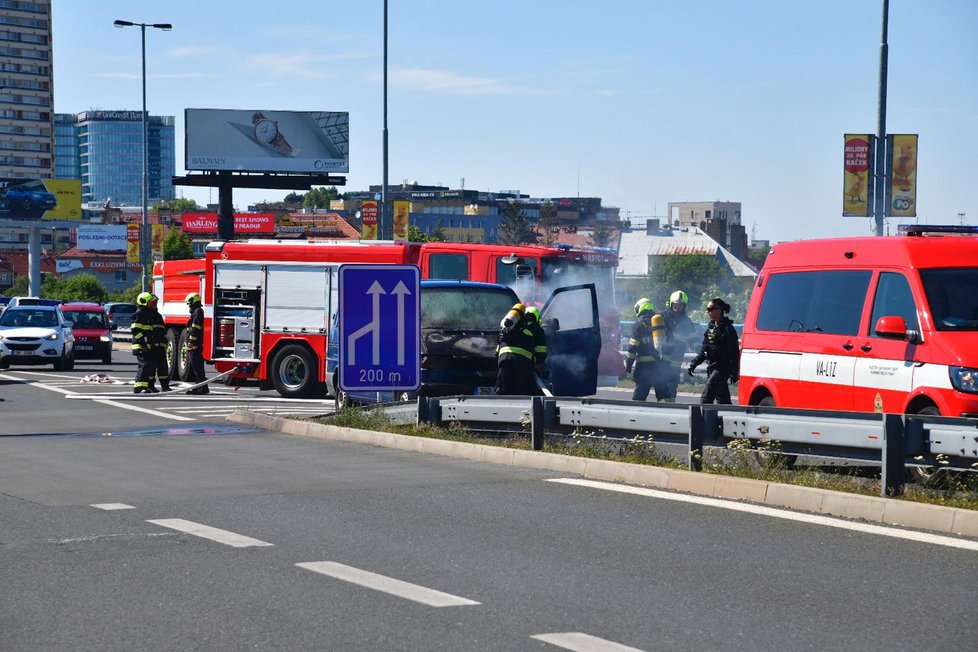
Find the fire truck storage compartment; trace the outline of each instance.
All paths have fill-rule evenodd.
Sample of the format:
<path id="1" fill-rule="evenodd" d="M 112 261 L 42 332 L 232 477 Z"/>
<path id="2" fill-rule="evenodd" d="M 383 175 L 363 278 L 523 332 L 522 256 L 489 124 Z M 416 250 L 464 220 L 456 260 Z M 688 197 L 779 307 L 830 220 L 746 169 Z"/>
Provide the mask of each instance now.
<path id="1" fill-rule="evenodd" d="M 255 360 L 259 354 L 256 338 L 259 331 L 258 326 L 257 307 L 260 302 L 260 292 L 256 290 L 224 290 L 218 289 L 216 293 L 215 317 L 215 358 L 230 358 L 242 360 Z"/>
<path id="2" fill-rule="evenodd" d="M 263 330 L 275 332 L 323 334 L 327 331 L 327 312 L 330 284 L 329 270 L 336 265 L 310 264 L 269 264 L 266 266 L 264 319 Z"/>

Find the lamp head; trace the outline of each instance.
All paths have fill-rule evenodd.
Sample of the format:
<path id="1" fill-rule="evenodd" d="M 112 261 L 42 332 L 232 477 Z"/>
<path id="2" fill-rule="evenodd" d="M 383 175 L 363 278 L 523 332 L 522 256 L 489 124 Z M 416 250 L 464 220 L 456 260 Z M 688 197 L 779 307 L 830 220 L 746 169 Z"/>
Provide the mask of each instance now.
<path id="1" fill-rule="evenodd" d="M 133 26 L 134 24 L 133 22 L 129 21 L 119 20 L 115 20 L 113 24 L 114 24 L 115 27 L 119 28 L 129 26 Z"/>

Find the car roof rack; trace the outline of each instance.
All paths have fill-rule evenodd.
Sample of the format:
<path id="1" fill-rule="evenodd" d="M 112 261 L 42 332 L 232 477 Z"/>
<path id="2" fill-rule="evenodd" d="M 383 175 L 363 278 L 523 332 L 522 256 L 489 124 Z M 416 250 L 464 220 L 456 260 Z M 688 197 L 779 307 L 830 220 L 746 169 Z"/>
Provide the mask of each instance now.
<path id="1" fill-rule="evenodd" d="M 966 225 L 946 225 L 910 224 L 898 225 L 899 232 L 909 236 L 922 236 L 926 234 L 937 233 L 943 233 L 966 234 L 978 235 L 978 226 Z"/>

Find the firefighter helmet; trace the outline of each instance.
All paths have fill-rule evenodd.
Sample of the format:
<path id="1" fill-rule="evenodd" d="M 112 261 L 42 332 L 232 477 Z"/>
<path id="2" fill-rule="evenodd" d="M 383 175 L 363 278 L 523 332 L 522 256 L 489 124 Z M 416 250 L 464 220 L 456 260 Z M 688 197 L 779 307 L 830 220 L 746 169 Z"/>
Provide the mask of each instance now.
<path id="1" fill-rule="evenodd" d="M 688 304 L 688 298 L 685 292 L 677 290 L 670 296 L 668 304 L 670 308 L 675 304 L 680 304 L 680 303 L 684 305 Z"/>
<path id="2" fill-rule="evenodd" d="M 541 317 L 539 309 L 535 307 L 531 306 L 526 309 L 526 317 L 532 317 L 537 323 L 541 323 Z"/>
<path id="3" fill-rule="evenodd" d="M 148 292 L 142 292 L 137 296 L 136 301 L 137 306 L 146 306 L 155 299 L 154 295 Z"/>
<path id="4" fill-rule="evenodd" d="M 654 311 L 654 306 L 652 302 L 647 298 L 642 297 L 634 305 L 634 311 L 636 316 L 643 312 L 650 311 Z"/>
<path id="5" fill-rule="evenodd" d="M 188 305 L 192 305 L 192 304 L 201 302 L 201 298 L 199 294 L 195 292 L 191 292 L 186 296 L 185 301 Z"/>

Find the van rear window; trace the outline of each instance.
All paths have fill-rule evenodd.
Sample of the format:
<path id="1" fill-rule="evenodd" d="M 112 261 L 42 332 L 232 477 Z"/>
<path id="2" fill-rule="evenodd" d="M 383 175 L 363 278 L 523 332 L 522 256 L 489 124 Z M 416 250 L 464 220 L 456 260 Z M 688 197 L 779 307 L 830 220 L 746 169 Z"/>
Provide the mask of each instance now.
<path id="1" fill-rule="evenodd" d="M 959 330 L 974 331 L 978 329 L 978 268 L 951 268 L 947 269 L 926 269 L 919 272 L 936 330 Z"/>
<path id="2" fill-rule="evenodd" d="M 850 335 L 857 334 L 868 287 L 872 273 L 868 270 L 833 270 L 827 271 L 793 272 L 771 274 L 767 280 L 757 320 L 757 329 L 765 331 L 810 332 Z"/>

